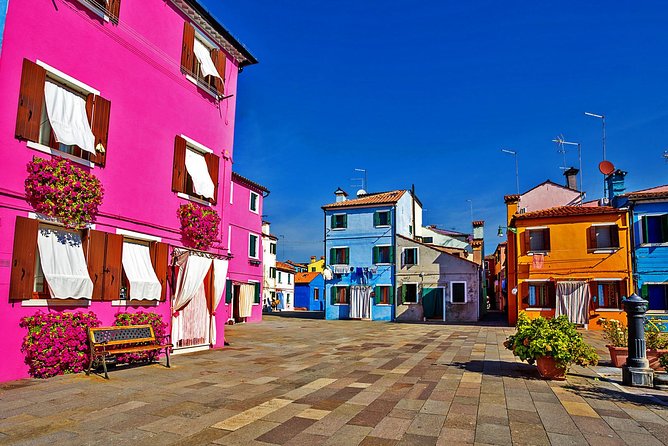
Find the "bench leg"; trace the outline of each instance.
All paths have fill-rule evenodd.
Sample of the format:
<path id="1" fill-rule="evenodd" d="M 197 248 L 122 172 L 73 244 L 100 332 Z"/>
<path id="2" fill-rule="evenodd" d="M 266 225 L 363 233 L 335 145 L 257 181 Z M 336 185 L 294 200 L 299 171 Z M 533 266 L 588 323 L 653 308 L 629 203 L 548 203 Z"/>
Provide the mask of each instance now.
<path id="1" fill-rule="evenodd" d="M 169 347 L 167 347 L 166 349 L 165 347 L 166 359 L 166 367 L 169 368 L 170 368 L 170 360 L 169 351 Z"/>
<path id="2" fill-rule="evenodd" d="M 94 360 L 94 356 L 92 353 L 91 355 L 88 367 L 86 371 L 86 374 L 87 376 L 90 375 L 90 371 L 91 371 Z"/>
<path id="3" fill-rule="evenodd" d="M 105 376 L 105 379 L 109 380 L 107 369 L 106 359 L 106 355 L 104 356 L 102 356 L 103 367 Z"/>

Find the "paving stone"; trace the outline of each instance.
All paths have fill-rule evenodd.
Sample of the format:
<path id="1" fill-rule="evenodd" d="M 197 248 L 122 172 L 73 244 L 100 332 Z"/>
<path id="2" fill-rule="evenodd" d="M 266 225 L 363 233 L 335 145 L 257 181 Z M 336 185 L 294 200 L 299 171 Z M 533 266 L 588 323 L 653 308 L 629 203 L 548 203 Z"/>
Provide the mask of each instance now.
<path id="1" fill-rule="evenodd" d="M 477 424 L 475 432 L 475 443 L 482 443 L 498 445 L 511 445 L 512 443 L 509 427 L 495 424 Z"/>

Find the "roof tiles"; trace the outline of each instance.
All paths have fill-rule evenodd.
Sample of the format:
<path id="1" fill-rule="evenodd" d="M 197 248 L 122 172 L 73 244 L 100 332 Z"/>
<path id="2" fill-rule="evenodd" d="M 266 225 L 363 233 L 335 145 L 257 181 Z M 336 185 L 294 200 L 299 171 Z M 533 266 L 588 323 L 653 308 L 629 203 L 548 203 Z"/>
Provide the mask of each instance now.
<path id="1" fill-rule="evenodd" d="M 594 207 L 578 206 L 560 206 L 521 214 L 517 214 L 513 217 L 516 219 L 525 219 L 547 217 L 563 217 L 570 216 L 593 215 L 606 214 L 623 213 L 626 211 L 607 206 Z"/>
<path id="2" fill-rule="evenodd" d="M 300 272 L 295 275 L 295 284 L 307 284 L 309 283 L 319 276 L 321 274 L 318 272 Z"/>
<path id="3" fill-rule="evenodd" d="M 406 192 L 406 190 L 397 190 L 393 191 L 378 193 L 372 193 L 364 195 L 358 198 L 332 203 L 322 206 L 323 209 L 338 208 L 361 206 L 393 204 L 397 203 Z"/>
<path id="4" fill-rule="evenodd" d="M 630 200 L 639 199 L 665 198 L 668 198 L 668 185 L 663 185 L 652 188 L 631 192 L 624 195 Z"/>

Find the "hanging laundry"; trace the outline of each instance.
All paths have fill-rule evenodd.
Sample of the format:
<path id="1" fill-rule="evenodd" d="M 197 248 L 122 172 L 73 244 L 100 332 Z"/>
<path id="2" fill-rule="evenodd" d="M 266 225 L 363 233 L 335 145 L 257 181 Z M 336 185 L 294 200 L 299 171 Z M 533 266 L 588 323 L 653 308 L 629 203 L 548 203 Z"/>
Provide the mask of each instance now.
<path id="1" fill-rule="evenodd" d="M 542 254 L 534 254 L 533 257 L 532 265 L 534 269 L 542 269 L 544 264 L 544 255 Z"/>

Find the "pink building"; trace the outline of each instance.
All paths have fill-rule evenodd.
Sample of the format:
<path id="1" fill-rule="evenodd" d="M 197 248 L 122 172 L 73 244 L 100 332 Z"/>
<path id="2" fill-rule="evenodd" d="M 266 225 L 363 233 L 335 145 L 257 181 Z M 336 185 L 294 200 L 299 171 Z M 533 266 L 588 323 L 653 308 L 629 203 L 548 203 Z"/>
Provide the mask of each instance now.
<path id="1" fill-rule="evenodd" d="M 247 321 L 261 319 L 260 309 L 249 301 L 260 291 L 262 251 L 249 260 L 249 233 L 261 234 L 261 213 L 264 188 L 232 174 L 233 142 L 238 72 L 258 61 L 195 0 L 58 0 L 50 1 L 10 0 L 7 14 L 0 65 L 0 97 L 5 99 L 0 110 L 0 152 L 4 161 L 0 187 L 0 326 L 2 330 L 0 381 L 28 376 L 20 348 L 24 330 L 18 327 L 21 318 L 39 311 L 94 311 L 104 325 L 112 325 L 117 312 L 155 311 L 171 324 L 173 344 L 183 350 L 223 346 L 224 326 L 231 311 L 222 301 L 231 249 L 230 278 L 237 287 L 227 292 L 231 304 L 236 296 Z M 63 157 L 99 178 L 106 192 L 97 217 L 90 228 L 72 232 L 38 214 L 25 199 L 26 165 L 36 157 L 48 159 Z M 217 238 L 206 252 L 186 248 L 176 212 L 186 202 L 217 211 L 222 220 Z M 250 193 L 256 193 L 256 213 L 249 208 Z M 64 234 L 75 242 L 67 245 L 56 242 Z M 35 32 L 34 23 L 48 24 Z M 257 290 L 242 286 L 258 282 Z"/>

